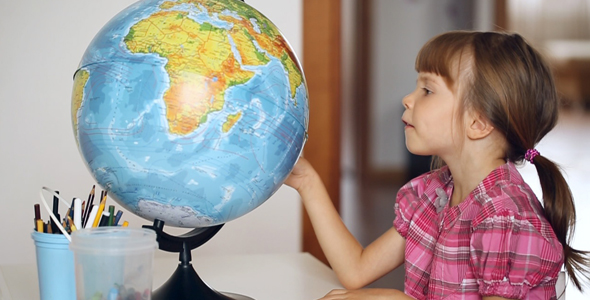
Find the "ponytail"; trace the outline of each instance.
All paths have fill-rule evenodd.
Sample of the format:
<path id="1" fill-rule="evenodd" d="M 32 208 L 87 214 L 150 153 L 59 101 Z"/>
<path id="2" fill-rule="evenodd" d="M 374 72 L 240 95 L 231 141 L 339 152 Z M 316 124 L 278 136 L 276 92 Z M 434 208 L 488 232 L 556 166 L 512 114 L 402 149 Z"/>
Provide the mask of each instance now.
<path id="1" fill-rule="evenodd" d="M 576 216 L 575 207 L 571 191 L 560 170 L 556 164 L 543 156 L 537 155 L 531 160 L 536 167 L 542 189 L 545 217 L 550 223 L 558 239 L 563 246 L 564 254 L 564 265 L 569 277 L 576 287 L 581 291 L 582 287 L 580 276 L 585 278 L 586 283 L 590 281 L 590 252 L 575 249 L 570 246 L 574 234 L 576 222 Z"/>

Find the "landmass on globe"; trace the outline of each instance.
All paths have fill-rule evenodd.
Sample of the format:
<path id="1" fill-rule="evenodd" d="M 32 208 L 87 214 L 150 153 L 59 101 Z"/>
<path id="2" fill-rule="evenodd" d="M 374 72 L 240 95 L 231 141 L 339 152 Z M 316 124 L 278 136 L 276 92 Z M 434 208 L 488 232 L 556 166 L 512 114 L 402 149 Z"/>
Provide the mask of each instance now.
<path id="1" fill-rule="evenodd" d="M 307 88 L 301 67 L 293 51 L 276 26 L 256 9 L 237 0 L 190 0 L 168 1 L 145 0 L 140 1 L 121 12 L 105 25 L 90 44 L 75 74 L 72 95 L 72 122 L 75 138 L 83 158 L 93 176 L 120 204 L 148 220 L 161 219 L 170 225 L 184 227 L 210 226 L 230 221 L 247 213 L 262 204 L 279 188 L 298 158 L 306 141 L 309 115 Z"/>

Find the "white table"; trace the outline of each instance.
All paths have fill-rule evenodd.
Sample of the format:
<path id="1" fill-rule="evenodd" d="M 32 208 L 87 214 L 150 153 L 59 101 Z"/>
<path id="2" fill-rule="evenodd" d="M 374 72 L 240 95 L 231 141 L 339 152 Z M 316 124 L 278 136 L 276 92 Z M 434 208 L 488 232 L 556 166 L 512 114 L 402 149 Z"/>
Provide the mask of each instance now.
<path id="1" fill-rule="evenodd" d="M 227 292 L 244 295 L 259 300 L 303 300 L 318 299 L 333 289 L 341 287 L 333 271 L 308 253 L 249 255 L 227 255 L 198 257 L 193 253 L 193 266 L 201 278 L 211 287 L 220 292 Z M 36 264 L 4 265 L 0 267 L 0 300 L 39 300 L 39 294 Z M 157 288 L 166 281 L 176 268 L 178 261 L 177 255 L 158 253 L 154 263 L 153 287 Z"/>

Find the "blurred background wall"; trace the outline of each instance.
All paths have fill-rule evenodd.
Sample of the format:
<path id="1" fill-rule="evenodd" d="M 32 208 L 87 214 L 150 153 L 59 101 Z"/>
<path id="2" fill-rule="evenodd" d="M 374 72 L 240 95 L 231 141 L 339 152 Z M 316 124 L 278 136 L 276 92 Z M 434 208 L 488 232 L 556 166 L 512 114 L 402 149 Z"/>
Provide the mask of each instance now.
<path id="1" fill-rule="evenodd" d="M 543 52 L 551 61 L 556 78 L 556 83 L 561 93 L 565 106 L 573 110 L 585 110 L 590 109 L 590 1 L 584 0 L 552 1 L 518 1 L 512 0 L 507 2 L 507 15 L 509 22 L 509 29 L 520 33 L 528 39 Z"/>

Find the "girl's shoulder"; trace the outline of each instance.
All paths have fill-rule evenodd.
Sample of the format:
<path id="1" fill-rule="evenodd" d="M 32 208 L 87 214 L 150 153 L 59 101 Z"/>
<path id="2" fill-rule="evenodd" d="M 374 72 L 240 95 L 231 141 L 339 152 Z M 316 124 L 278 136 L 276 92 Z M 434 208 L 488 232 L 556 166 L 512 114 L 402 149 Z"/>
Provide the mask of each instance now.
<path id="1" fill-rule="evenodd" d="M 507 163 L 501 171 L 502 175 L 497 177 L 493 182 L 483 188 L 486 192 L 481 192 L 474 198 L 480 207 L 477 214 L 472 221 L 472 229 L 491 227 L 495 228 L 500 224 L 510 227 L 526 227 L 535 232 L 544 239 L 554 245 L 556 240 L 550 224 L 545 218 L 543 208 L 541 204 L 531 188 L 522 178 L 520 174 L 512 163 Z"/>
<path id="2" fill-rule="evenodd" d="M 479 218 L 484 218 L 508 211 L 526 217 L 532 217 L 536 218 L 543 215 L 542 207 L 538 199 L 532 189 L 523 179 L 513 163 L 507 163 L 494 171 L 479 185 L 473 199 L 482 207 Z"/>

